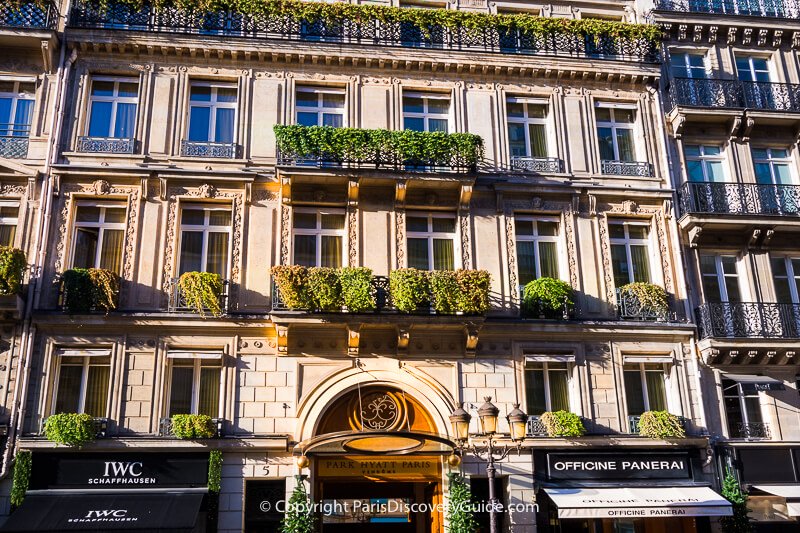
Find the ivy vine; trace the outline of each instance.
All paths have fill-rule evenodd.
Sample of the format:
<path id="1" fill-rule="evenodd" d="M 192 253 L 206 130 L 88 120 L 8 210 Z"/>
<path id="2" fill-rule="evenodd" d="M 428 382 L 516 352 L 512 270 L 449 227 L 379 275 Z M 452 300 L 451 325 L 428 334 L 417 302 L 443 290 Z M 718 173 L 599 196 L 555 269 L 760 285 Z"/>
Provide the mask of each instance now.
<path id="1" fill-rule="evenodd" d="M 197 313 L 204 317 L 207 312 L 216 317 L 222 316 L 223 312 L 220 301 L 223 290 L 223 281 L 220 275 L 213 273 L 192 271 L 182 274 L 178 281 L 178 286 L 187 306 L 192 309 Z"/>
<path id="2" fill-rule="evenodd" d="M 203 439 L 212 438 L 216 435 L 217 431 L 216 425 L 210 416 L 198 414 L 176 414 L 171 417 L 171 426 L 172 432 L 178 439 Z"/>
<path id="3" fill-rule="evenodd" d="M 473 533 L 478 530 L 479 526 L 473 512 L 474 504 L 470 487 L 462 475 L 455 473 L 448 473 L 449 485 L 449 491 L 446 518 L 449 525 L 448 533 Z"/>
<path id="4" fill-rule="evenodd" d="M 16 508 L 22 504 L 29 486 L 32 463 L 32 455 L 30 451 L 26 450 L 22 450 L 17 452 L 14 463 L 13 472 L 13 479 L 10 498 L 12 507 Z"/>
<path id="5" fill-rule="evenodd" d="M 85 444 L 94 440 L 96 436 L 93 420 L 89 414 L 83 413 L 59 413 L 47 417 L 44 427 L 44 433 L 46 438 L 52 442 L 68 446 L 81 447 Z"/>
<path id="6" fill-rule="evenodd" d="M 116 309 L 119 290 L 119 277 L 115 272 L 105 269 L 91 268 L 87 269 L 78 268 L 65 271 L 62 275 L 63 291 L 62 307 L 68 314 L 80 314 L 101 311 L 107 314 Z"/>
<path id="7" fill-rule="evenodd" d="M 666 411 L 646 411 L 640 417 L 638 426 L 639 428 L 639 436 L 659 439 L 668 438 L 684 438 L 686 435 L 683 425 L 679 417 Z"/>
<path id="8" fill-rule="evenodd" d="M 0 246 L 0 295 L 9 295 L 18 294 L 20 291 L 25 270 L 27 266 L 26 256 L 24 251 L 12 247 L 4 246 Z"/>
<path id="9" fill-rule="evenodd" d="M 212 450 L 209 454 L 208 486 L 209 492 L 217 494 L 221 491 L 221 471 L 223 459 L 222 452 L 219 450 Z"/>

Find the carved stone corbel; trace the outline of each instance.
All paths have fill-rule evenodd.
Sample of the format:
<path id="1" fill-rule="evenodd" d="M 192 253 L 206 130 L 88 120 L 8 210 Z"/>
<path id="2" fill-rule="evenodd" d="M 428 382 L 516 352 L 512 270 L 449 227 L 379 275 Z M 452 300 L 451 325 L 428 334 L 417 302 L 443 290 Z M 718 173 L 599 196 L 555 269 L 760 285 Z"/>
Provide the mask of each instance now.
<path id="1" fill-rule="evenodd" d="M 740 115 L 736 115 L 731 121 L 729 128 L 729 138 L 732 139 L 736 137 L 738 132 L 741 127 L 742 123 L 742 118 Z"/>
<path id="2" fill-rule="evenodd" d="M 358 204 L 359 196 L 359 181 L 356 179 L 350 179 L 348 182 L 347 197 L 348 205 L 355 208 Z"/>
<path id="3" fill-rule="evenodd" d="M 755 124 L 755 119 L 749 116 L 745 116 L 744 123 L 741 134 L 741 138 L 743 142 L 749 142 L 751 132 Z"/>
<path id="4" fill-rule="evenodd" d="M 728 45 L 732 45 L 736 43 L 737 38 L 738 28 L 734 27 L 729 27 L 728 30 L 727 39 L 727 43 Z"/>
<path id="5" fill-rule="evenodd" d="M 166 201 L 168 192 L 168 184 L 167 179 L 162 177 L 163 178 L 159 178 L 159 199 L 162 201 Z"/>
<path id="6" fill-rule="evenodd" d="M 693 38 L 694 42 L 699 43 L 701 42 L 702 38 L 702 32 L 703 26 L 701 25 L 695 25 L 693 29 Z"/>
<path id="7" fill-rule="evenodd" d="M 291 204 L 291 178 L 286 176 L 281 176 L 280 182 L 281 184 L 281 188 L 280 192 L 283 205 L 284 204 Z"/>
<path id="8" fill-rule="evenodd" d="M 762 241 L 762 247 L 764 246 L 768 246 L 776 231 L 772 228 L 766 230 L 765 235 Z"/>
<path id="9" fill-rule="evenodd" d="M 691 229 L 688 234 L 690 248 L 698 248 L 699 240 L 703 230 L 703 227 L 697 226 Z"/>
<path id="10" fill-rule="evenodd" d="M 410 325 L 404 324 L 397 324 L 397 352 L 398 356 L 403 355 L 407 355 L 408 351 L 408 347 L 410 343 Z"/>
<path id="11" fill-rule="evenodd" d="M 709 27 L 708 36 L 708 42 L 711 44 L 716 43 L 718 37 L 718 33 L 719 27 L 717 26 L 713 26 L 713 25 Z"/>
<path id="12" fill-rule="evenodd" d="M 404 180 L 397 180 L 395 187 L 395 207 L 404 207 L 406 198 L 407 186 L 407 182 Z"/>
<path id="13" fill-rule="evenodd" d="M 245 205 L 250 205 L 252 201 L 252 182 L 246 182 L 245 185 L 245 190 L 244 199 Z"/>
<path id="14" fill-rule="evenodd" d="M 467 210 L 469 208 L 472 194 L 473 192 L 473 185 L 462 184 L 460 189 L 459 200 L 459 208 L 463 210 Z"/>
<path id="15" fill-rule="evenodd" d="M 473 324 L 467 324 L 464 329 L 465 331 L 465 354 L 469 357 L 475 357 L 479 336 L 480 326 Z"/>
<path id="16" fill-rule="evenodd" d="M 761 229 L 754 229 L 751 233 L 748 242 L 748 247 L 755 247 L 755 246 L 759 239 L 761 235 Z"/>
<path id="17" fill-rule="evenodd" d="M 775 48 L 779 48 L 782 44 L 782 39 L 783 31 L 781 30 L 775 30 L 773 34 L 772 45 Z"/>
<path id="18" fill-rule="evenodd" d="M 360 341 L 360 324 L 347 324 L 347 332 L 348 336 L 347 341 L 347 350 L 348 356 L 353 357 L 358 357 L 359 353 Z"/>
<path id="19" fill-rule="evenodd" d="M 288 355 L 288 334 L 289 330 L 288 326 L 276 325 L 277 341 L 277 349 L 278 355 Z"/>

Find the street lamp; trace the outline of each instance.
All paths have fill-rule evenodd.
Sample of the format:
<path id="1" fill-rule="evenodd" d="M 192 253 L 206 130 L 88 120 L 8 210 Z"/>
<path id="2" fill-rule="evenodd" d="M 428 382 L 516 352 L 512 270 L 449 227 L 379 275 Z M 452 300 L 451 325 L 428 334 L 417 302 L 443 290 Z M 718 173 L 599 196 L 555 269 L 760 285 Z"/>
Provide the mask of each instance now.
<path id="1" fill-rule="evenodd" d="M 472 418 L 460 402 L 449 418 L 457 444 L 462 451 L 466 450 L 487 463 L 486 470 L 489 486 L 489 497 L 490 533 L 498 533 L 497 515 L 499 504 L 495 492 L 495 462 L 503 460 L 512 449 L 505 445 L 498 447 L 494 440 L 497 433 L 497 423 L 499 415 L 499 410 L 491 401 L 491 397 L 484 397 L 484 403 L 478 410 L 481 433 L 485 438 L 485 445 L 468 444 L 469 434 L 469 424 Z M 518 453 L 525 436 L 528 416 L 519 408 L 519 404 L 514 404 L 514 408 L 506 417 L 509 424 L 511 440 L 516 443 Z"/>

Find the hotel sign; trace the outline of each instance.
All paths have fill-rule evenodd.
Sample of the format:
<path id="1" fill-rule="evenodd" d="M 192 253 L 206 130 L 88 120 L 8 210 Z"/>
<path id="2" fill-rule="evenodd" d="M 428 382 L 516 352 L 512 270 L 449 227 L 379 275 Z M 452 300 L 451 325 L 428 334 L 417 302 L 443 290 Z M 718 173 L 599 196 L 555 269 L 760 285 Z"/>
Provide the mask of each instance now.
<path id="1" fill-rule="evenodd" d="M 372 457 L 337 456 L 317 458 L 317 475 L 324 477 L 355 477 L 378 478 L 424 478 L 439 477 L 441 469 L 441 457 L 412 456 L 394 457 L 390 456 Z"/>
<path id="2" fill-rule="evenodd" d="M 547 455 L 548 480 L 591 480 L 595 481 L 612 480 L 657 479 L 691 479 L 691 468 L 689 455 L 685 453 L 638 453 L 616 454 L 581 454 L 556 453 Z"/>

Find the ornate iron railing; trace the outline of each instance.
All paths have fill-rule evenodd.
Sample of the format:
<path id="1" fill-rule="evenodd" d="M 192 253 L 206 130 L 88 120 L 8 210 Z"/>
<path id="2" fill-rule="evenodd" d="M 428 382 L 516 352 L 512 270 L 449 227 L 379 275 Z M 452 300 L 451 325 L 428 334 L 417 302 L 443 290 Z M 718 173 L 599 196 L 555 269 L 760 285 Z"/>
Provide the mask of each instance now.
<path id="1" fill-rule="evenodd" d="M 333 22 L 324 20 L 306 21 L 289 16 L 266 14 L 246 14 L 227 11 L 206 12 L 183 9 L 177 6 L 158 8 L 147 2 L 140 8 L 112 0 L 78 0 L 73 5 L 69 25 L 76 27 L 243 37 L 248 38 L 392 46 L 503 53 L 605 58 L 619 60 L 654 62 L 658 60 L 658 45 L 645 38 L 634 38 L 558 33 L 535 35 L 514 29 L 491 27 L 477 29 L 464 26 L 452 28 L 436 25 L 422 27 L 409 22 L 385 21 L 366 15 L 357 19 Z"/>
<path id="2" fill-rule="evenodd" d="M 173 431 L 171 418 L 167 417 L 159 418 L 159 423 L 158 436 L 173 438 L 176 436 Z M 216 434 L 211 438 L 220 438 L 224 436 L 224 419 L 218 418 L 212 418 L 212 421 L 216 429 Z"/>
<path id="3" fill-rule="evenodd" d="M 91 137 L 87 136 L 78 137 L 76 149 L 78 152 L 101 153 L 134 154 L 135 140 L 130 138 Z"/>
<path id="4" fill-rule="evenodd" d="M 674 78 L 669 83 L 668 100 L 672 108 L 678 106 L 741 109 L 747 108 L 765 111 L 794 112 L 800 112 L 800 84 L 792 84 L 769 82 L 753 82 L 734 80 Z"/>
<path id="5" fill-rule="evenodd" d="M 601 173 L 608 175 L 638 176 L 643 177 L 649 177 L 653 175 L 652 165 L 648 162 L 607 160 L 601 160 Z"/>
<path id="6" fill-rule="evenodd" d="M 543 173 L 558 173 L 562 172 L 562 162 L 559 158 L 541 157 L 512 157 L 511 162 L 511 167 L 513 171 Z"/>
<path id="7" fill-rule="evenodd" d="M 767 17 L 786 18 L 800 18 L 800 3 L 796 0 L 657 0 L 655 9 L 666 11 L 701 13 Z"/>
<path id="8" fill-rule="evenodd" d="M 537 415 L 532 415 L 528 417 L 526 428 L 526 436 L 547 436 L 548 434 L 547 430 L 545 426 L 541 420 L 541 417 Z"/>
<path id="9" fill-rule="evenodd" d="M 233 159 L 237 157 L 238 153 L 238 145 L 234 143 L 208 142 L 181 140 L 181 156 L 188 157 L 222 158 Z"/>
<path id="10" fill-rule="evenodd" d="M 662 321 L 672 321 L 677 320 L 675 313 L 669 310 L 665 312 L 654 308 L 648 305 L 643 305 L 641 301 L 633 293 L 616 289 L 616 296 L 617 310 L 619 318 L 627 320 Z"/>
<path id="11" fill-rule="evenodd" d="M 736 303 L 728 302 L 702 304 L 696 310 L 696 317 L 701 338 L 800 338 L 800 304 L 768 303 L 740 302 Z"/>
<path id="12" fill-rule="evenodd" d="M 474 171 L 476 167 L 460 165 L 455 159 L 450 162 L 413 160 L 401 161 L 391 157 L 381 157 L 379 153 L 377 158 L 361 159 L 346 159 L 336 156 L 324 154 L 319 154 L 312 156 L 297 157 L 279 152 L 277 162 L 279 166 L 323 168 L 332 168 L 389 170 L 415 172 L 453 172 L 462 173 Z"/>
<path id="13" fill-rule="evenodd" d="M 756 422 L 750 423 L 736 422 L 731 437 L 735 438 L 750 439 L 771 439 L 770 424 L 763 422 Z"/>
<path id="14" fill-rule="evenodd" d="M 0 136 L 0 157 L 12 159 L 22 159 L 27 158 L 29 144 L 29 140 L 27 136 L 23 137 L 19 136 Z"/>
<path id="15" fill-rule="evenodd" d="M 744 183 L 706 182 L 686 182 L 679 188 L 678 195 L 680 214 L 701 213 L 744 215 L 800 215 L 800 186 Z"/>
<path id="16" fill-rule="evenodd" d="M 110 419 L 103 417 L 92 417 L 92 424 L 96 439 L 105 438 L 107 437 L 109 423 Z M 45 434 L 44 430 L 47 417 L 41 419 L 39 434 L 43 435 Z"/>
<path id="17" fill-rule="evenodd" d="M 53 2 L 33 2 L 27 1 L 22 3 L 8 2 L 0 6 L 0 27 L 13 28 L 48 29 L 52 30 L 56 28 L 59 16 L 58 10 L 56 6 Z"/>
<path id="18" fill-rule="evenodd" d="M 639 415 L 628 415 L 628 433 L 632 435 L 638 435 L 640 432 L 640 427 L 639 427 L 641 416 Z M 678 417 L 679 420 L 684 430 L 686 430 L 688 425 L 687 419 L 683 417 Z"/>
<path id="19" fill-rule="evenodd" d="M 168 292 L 169 296 L 168 305 L 168 312 L 175 313 L 179 312 L 186 313 L 195 313 L 194 308 L 187 305 L 186 298 L 180 288 L 179 283 L 180 278 L 176 277 L 171 279 L 168 285 Z M 224 278 L 222 292 L 219 297 L 219 305 L 223 314 L 227 314 L 229 310 L 229 305 L 230 301 L 229 294 L 230 281 Z"/>

